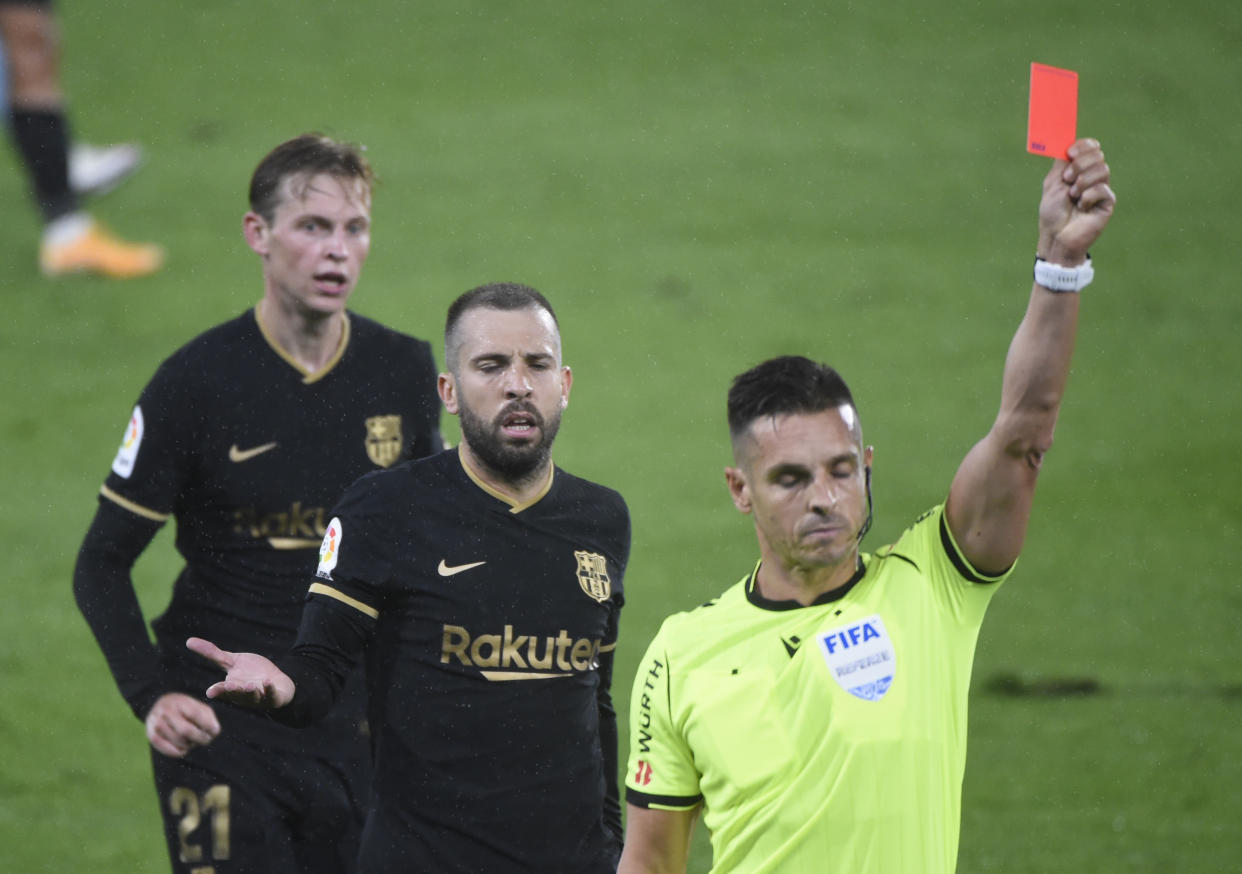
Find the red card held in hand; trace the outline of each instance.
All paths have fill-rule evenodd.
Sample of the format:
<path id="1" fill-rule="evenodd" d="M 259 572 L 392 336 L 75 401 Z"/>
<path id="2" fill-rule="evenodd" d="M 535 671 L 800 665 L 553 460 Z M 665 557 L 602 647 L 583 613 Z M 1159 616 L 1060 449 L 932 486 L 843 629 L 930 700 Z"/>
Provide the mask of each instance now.
<path id="1" fill-rule="evenodd" d="M 1078 73 L 1032 62 L 1031 69 L 1027 143 L 1027 151 L 1034 154 L 1068 160 L 1067 148 L 1076 140 Z"/>

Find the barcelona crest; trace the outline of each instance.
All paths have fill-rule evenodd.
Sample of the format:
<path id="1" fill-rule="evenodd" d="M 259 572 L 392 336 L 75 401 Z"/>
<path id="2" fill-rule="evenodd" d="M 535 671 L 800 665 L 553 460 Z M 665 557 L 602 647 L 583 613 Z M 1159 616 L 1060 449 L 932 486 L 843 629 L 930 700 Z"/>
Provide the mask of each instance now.
<path id="1" fill-rule="evenodd" d="M 577 576 L 580 586 L 584 593 L 598 602 L 603 603 L 609 599 L 611 592 L 611 581 L 608 575 L 605 557 L 599 554 L 585 551 L 575 551 L 574 555 L 577 561 Z"/>
<path id="2" fill-rule="evenodd" d="M 399 459 L 402 453 L 403 445 L 400 415 L 385 415 L 367 418 L 366 423 L 366 451 L 372 462 L 381 467 L 389 467 Z"/>

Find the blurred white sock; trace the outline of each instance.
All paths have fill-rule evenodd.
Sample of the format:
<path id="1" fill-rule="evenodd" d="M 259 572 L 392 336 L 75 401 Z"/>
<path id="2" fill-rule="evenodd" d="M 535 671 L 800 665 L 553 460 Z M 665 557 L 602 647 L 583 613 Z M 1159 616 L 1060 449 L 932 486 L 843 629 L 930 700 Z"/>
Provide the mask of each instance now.
<path id="1" fill-rule="evenodd" d="M 79 211 L 62 216 L 46 224 L 43 230 L 42 239 L 43 244 L 49 246 L 62 245 L 76 241 L 93 226 L 93 219 L 86 213 Z"/>

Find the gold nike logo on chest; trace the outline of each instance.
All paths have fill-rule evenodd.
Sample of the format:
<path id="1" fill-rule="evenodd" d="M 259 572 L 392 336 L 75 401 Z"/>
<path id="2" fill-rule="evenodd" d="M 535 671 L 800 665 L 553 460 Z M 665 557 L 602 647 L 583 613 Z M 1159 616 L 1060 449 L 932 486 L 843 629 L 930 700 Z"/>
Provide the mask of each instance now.
<path id="1" fill-rule="evenodd" d="M 236 463 L 241 463 L 273 449 L 277 447 L 278 442 L 271 442 L 266 444 L 243 450 L 234 444 L 229 448 L 228 455 L 230 461 Z"/>
<path id="2" fill-rule="evenodd" d="M 486 561 L 481 561 L 453 566 L 448 566 L 442 558 L 437 569 L 439 575 L 443 577 L 448 577 L 479 566 L 486 564 Z"/>

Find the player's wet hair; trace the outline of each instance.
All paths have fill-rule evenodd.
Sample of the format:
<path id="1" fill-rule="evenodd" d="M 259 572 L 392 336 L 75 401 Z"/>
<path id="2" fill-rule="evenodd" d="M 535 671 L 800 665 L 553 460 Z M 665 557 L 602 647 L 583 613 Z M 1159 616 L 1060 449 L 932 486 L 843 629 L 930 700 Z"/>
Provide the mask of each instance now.
<path id="1" fill-rule="evenodd" d="M 455 330 L 463 315 L 472 309 L 485 308 L 507 311 L 541 308 L 548 313 L 559 333 L 559 322 L 551 305 L 539 291 L 524 284 L 509 282 L 497 282 L 476 287 L 460 295 L 449 307 L 445 327 L 445 360 L 450 370 L 454 370 L 460 342 Z"/>
<path id="2" fill-rule="evenodd" d="M 342 179 L 360 181 L 369 193 L 374 183 L 375 176 L 371 166 L 363 156 L 363 147 L 337 141 L 318 133 L 306 133 L 280 144 L 265 156 L 252 174 L 249 190 L 250 209 L 271 223 L 283 196 L 282 184 L 290 176 L 302 176 L 308 179 L 321 173 Z"/>
<path id="3" fill-rule="evenodd" d="M 831 367 L 800 356 L 782 356 L 768 360 L 737 376 L 728 393 L 727 411 L 730 434 L 734 441 L 743 434 L 759 418 L 798 413 L 814 413 L 839 407 L 844 404 L 855 407 L 851 392 L 839 373 Z"/>
<path id="4" fill-rule="evenodd" d="M 727 412 L 730 432 L 736 450 L 738 442 L 757 419 L 790 414 L 811 414 L 848 404 L 855 412 L 852 428 L 856 438 L 861 439 L 856 407 L 850 390 L 838 372 L 830 366 L 799 356 L 781 356 L 766 361 L 735 377 L 728 394 Z M 872 526 L 873 504 L 871 485 L 871 468 L 867 465 L 864 474 L 867 514 L 856 537 L 860 542 Z"/>

